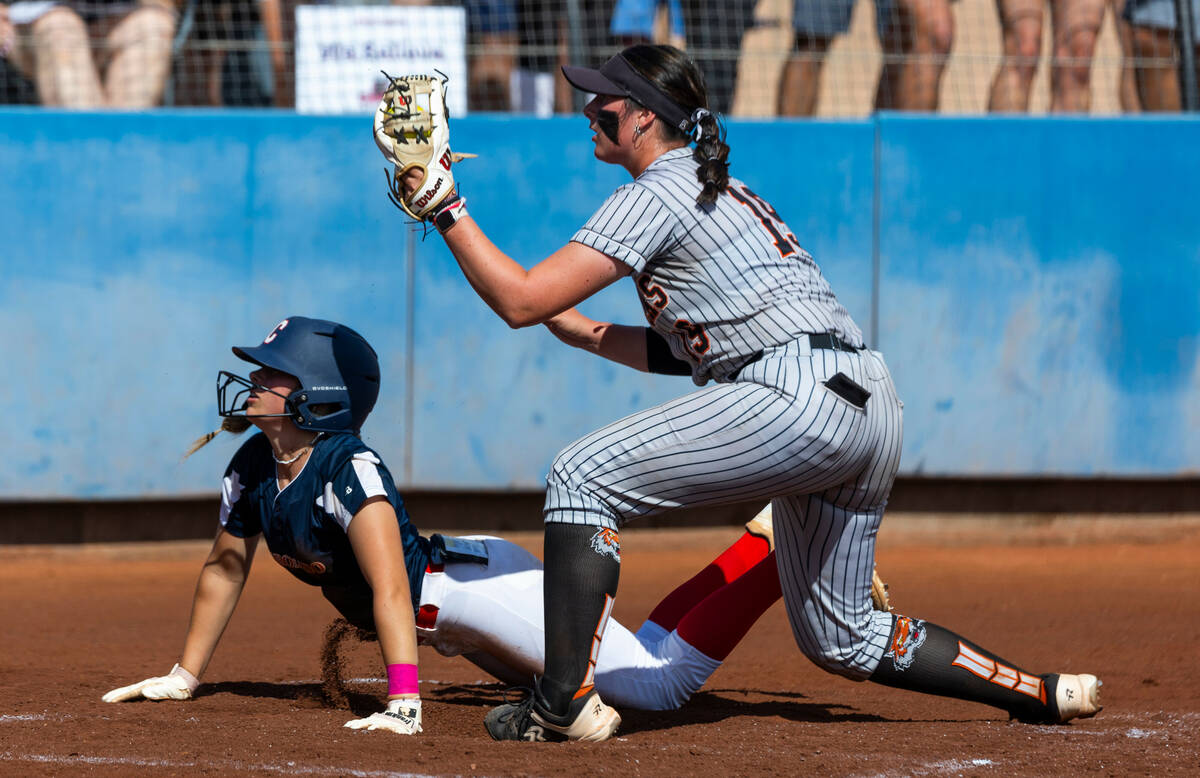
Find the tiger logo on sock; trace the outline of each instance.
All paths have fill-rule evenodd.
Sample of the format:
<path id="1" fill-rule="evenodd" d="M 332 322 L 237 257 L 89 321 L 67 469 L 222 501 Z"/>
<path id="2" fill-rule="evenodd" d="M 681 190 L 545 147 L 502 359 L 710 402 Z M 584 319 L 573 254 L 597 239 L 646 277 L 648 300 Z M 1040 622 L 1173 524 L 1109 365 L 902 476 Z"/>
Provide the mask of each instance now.
<path id="1" fill-rule="evenodd" d="M 600 528 L 591 538 L 590 543 L 592 550 L 598 554 L 608 556 L 620 563 L 620 552 L 619 537 L 617 531 L 606 528 Z"/>
<path id="2" fill-rule="evenodd" d="M 913 663 L 916 650 L 924 644 L 927 635 L 927 631 L 922 621 L 901 616 L 896 618 L 889 647 L 884 656 L 892 659 L 894 667 L 898 671 L 906 670 Z"/>

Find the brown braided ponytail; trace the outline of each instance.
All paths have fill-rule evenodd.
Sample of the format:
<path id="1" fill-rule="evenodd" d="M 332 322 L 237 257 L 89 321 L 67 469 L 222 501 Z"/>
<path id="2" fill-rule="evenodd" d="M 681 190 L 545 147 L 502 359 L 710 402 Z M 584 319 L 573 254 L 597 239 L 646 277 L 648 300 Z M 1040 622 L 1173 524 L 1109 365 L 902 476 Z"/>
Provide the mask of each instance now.
<path id="1" fill-rule="evenodd" d="M 636 45 L 626 49 L 621 53 L 630 65 L 679 106 L 692 113 L 697 126 L 689 133 L 661 122 L 657 123 L 664 138 L 694 142 L 693 158 L 698 162 L 697 177 L 703 188 L 696 203 L 702 207 L 712 205 L 728 185 L 728 157 L 730 149 L 725 140 L 725 128 L 717 116 L 708 112 L 707 89 L 702 75 L 692 60 L 683 51 L 667 45 Z"/>
<path id="2" fill-rule="evenodd" d="M 206 445 L 222 431 L 237 435 L 246 431 L 251 425 L 249 420 L 241 416 L 234 417 L 223 417 L 219 428 L 206 434 L 195 440 L 181 458 L 186 459 Z"/>

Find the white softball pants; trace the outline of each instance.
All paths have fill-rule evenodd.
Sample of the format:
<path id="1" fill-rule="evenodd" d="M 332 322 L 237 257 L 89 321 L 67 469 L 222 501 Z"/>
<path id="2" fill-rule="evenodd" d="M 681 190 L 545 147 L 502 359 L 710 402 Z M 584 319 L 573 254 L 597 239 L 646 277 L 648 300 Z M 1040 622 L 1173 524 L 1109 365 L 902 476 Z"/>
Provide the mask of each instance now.
<path id="1" fill-rule="evenodd" d="M 466 562 L 447 562 L 442 573 L 427 572 L 422 582 L 421 604 L 439 608 L 432 629 L 418 629 L 419 640 L 446 656 L 464 655 L 502 680 L 521 680 L 527 684 L 544 672 L 543 579 L 542 562 L 516 544 L 495 537 L 475 536 L 486 544 L 489 557 L 488 565 Z M 678 708 L 700 688 L 720 664 L 689 645 L 674 632 L 668 633 L 648 621 L 636 635 L 611 618 L 601 642 L 594 684 L 606 702 L 646 710 L 668 710 Z"/>
<path id="2" fill-rule="evenodd" d="M 776 555 L 784 598 L 796 641 L 803 652 L 819 666 L 854 679 L 869 678 L 887 647 L 892 617 L 872 610 L 869 597 L 877 530 L 899 465 L 902 439 L 901 405 L 882 355 L 872 351 L 849 352 L 811 348 L 805 339 L 774 349 L 743 369 L 734 383 L 720 383 L 615 422 L 571 444 L 559 454 L 549 471 L 545 521 L 588 524 L 616 529 L 629 520 L 679 507 L 772 499 Z M 840 371 L 871 393 L 864 408 L 855 407 L 822 383 Z"/>

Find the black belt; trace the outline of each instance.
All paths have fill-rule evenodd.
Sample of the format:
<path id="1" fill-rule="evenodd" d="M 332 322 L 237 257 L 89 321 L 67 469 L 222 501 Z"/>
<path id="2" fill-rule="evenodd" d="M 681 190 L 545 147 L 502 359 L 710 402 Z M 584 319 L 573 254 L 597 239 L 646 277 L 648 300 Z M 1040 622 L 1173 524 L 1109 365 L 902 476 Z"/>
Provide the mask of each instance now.
<path id="1" fill-rule="evenodd" d="M 825 349 L 856 353 L 866 347 L 855 347 L 842 339 L 834 333 L 826 332 L 817 334 L 807 334 L 808 340 L 811 349 Z M 760 350 L 735 370 L 728 375 L 728 381 L 733 382 L 746 367 L 758 361 L 764 356 L 764 352 Z"/>
<path id="2" fill-rule="evenodd" d="M 843 340 L 834 333 L 827 332 L 818 334 L 809 334 L 808 337 L 811 349 L 824 349 L 844 351 L 854 353 L 860 351 L 864 347 L 856 347 Z"/>

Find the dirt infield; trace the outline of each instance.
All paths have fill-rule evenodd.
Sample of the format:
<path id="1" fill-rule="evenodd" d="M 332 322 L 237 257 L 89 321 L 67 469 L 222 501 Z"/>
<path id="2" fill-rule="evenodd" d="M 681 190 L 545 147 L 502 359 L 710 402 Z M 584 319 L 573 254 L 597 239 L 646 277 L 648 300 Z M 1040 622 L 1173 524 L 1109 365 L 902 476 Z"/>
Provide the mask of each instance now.
<path id="1" fill-rule="evenodd" d="M 320 636 L 335 612 L 319 597 L 261 554 L 239 609 L 193 702 L 103 704 L 102 692 L 168 670 L 180 651 L 194 581 L 207 544 L 195 542 L 75 547 L 0 547 L 0 618 L 4 626 L 0 666 L 0 774 L 27 776 L 301 775 L 306 776 L 634 774 L 677 775 L 1146 775 L 1200 774 L 1200 684 L 1194 679 L 1200 636 L 1200 519 L 957 520 L 898 516 L 888 520 L 880 537 L 879 565 L 899 611 L 947 625 L 1035 672 L 1085 671 L 1102 677 L 1105 709 L 1097 718 L 1057 727 L 1014 724 L 985 706 L 944 700 L 842 679 L 817 670 L 795 649 L 781 604 L 774 606 L 686 708 L 671 714 L 626 711 L 618 739 L 605 744 L 494 744 L 482 729 L 482 715 L 505 691 L 468 663 L 420 650 L 426 733 L 410 738 L 342 729 L 350 713 L 318 703 Z M 664 592 L 696 570 L 737 533 L 737 528 L 626 531 L 617 618 L 635 627 Z M 350 653 L 355 713 L 373 712 L 384 694 L 376 646 L 361 644 Z M 513 538 L 540 555 L 540 536 L 525 534 Z"/>

